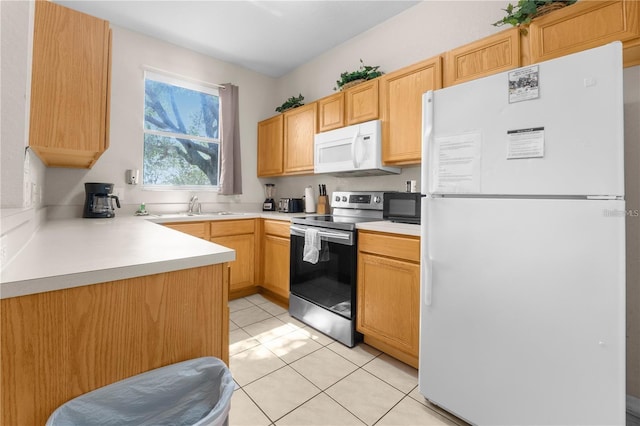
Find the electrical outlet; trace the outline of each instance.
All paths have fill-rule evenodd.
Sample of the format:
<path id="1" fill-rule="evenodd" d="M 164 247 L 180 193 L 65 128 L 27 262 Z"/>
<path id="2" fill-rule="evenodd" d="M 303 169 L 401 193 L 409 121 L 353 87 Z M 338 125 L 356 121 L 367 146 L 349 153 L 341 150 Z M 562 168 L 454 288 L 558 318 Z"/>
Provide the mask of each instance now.
<path id="1" fill-rule="evenodd" d="M 124 189 L 121 187 L 114 187 L 113 194 L 113 195 L 117 196 L 121 204 L 124 203 Z"/>

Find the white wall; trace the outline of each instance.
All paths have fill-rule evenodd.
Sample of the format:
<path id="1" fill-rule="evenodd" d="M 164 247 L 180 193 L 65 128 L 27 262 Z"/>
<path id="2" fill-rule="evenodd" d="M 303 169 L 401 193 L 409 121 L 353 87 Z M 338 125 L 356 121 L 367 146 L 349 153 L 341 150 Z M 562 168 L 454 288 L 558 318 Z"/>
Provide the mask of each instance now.
<path id="1" fill-rule="evenodd" d="M 624 69 L 625 153 L 625 183 L 626 205 L 628 213 L 626 223 L 627 295 L 627 394 L 640 399 L 640 215 L 640 66 Z"/>
<path id="2" fill-rule="evenodd" d="M 1 35 L 1 84 L 2 89 L 1 106 L 1 127 L 0 200 L 2 209 L 36 207 L 40 206 L 40 197 L 44 181 L 45 168 L 41 161 L 31 152 L 26 153 L 25 148 L 28 144 L 29 109 L 33 18 L 33 2 L 0 1 Z"/>
<path id="3" fill-rule="evenodd" d="M 257 122 L 267 114 L 273 102 L 275 81 L 271 78 L 219 60 L 152 38 L 125 29 L 113 27 L 111 109 L 110 146 L 91 170 L 79 170 L 59 168 L 49 168 L 46 173 L 47 183 L 45 201 L 49 208 L 51 216 L 72 214 L 81 215 L 84 198 L 84 182 L 111 182 L 123 190 L 124 204 L 122 214 L 128 214 L 143 201 L 147 204 L 148 211 L 185 208 L 190 196 L 195 193 L 203 204 L 203 210 L 220 208 L 217 203 L 228 203 L 232 209 L 247 208 L 240 203 L 251 203 L 256 206 L 264 200 L 262 187 L 256 176 L 256 164 Z M 141 185 L 134 186 L 125 184 L 125 170 L 130 169 L 142 169 L 143 141 L 142 119 L 144 100 L 143 66 L 150 66 L 199 80 L 214 83 L 232 83 L 239 86 L 240 102 L 240 133 L 242 146 L 243 196 L 223 196 L 213 192 L 161 191 L 143 191 Z"/>

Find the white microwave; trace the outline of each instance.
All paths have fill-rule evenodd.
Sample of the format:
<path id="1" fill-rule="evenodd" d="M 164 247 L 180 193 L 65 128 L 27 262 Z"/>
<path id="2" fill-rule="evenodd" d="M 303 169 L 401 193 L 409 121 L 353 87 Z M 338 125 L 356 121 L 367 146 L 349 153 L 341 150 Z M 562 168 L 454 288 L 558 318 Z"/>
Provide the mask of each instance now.
<path id="1" fill-rule="evenodd" d="M 314 138 L 314 170 L 315 174 L 327 173 L 339 176 L 365 176 L 385 174 L 400 173 L 400 168 L 383 166 L 381 159 L 381 120 L 375 120 L 316 134 Z"/>

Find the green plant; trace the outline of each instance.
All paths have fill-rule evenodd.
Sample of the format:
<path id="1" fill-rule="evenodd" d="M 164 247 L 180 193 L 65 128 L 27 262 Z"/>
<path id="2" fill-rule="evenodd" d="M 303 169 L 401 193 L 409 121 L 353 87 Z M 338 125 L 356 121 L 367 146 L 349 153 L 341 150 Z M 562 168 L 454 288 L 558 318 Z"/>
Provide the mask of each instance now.
<path id="1" fill-rule="evenodd" d="M 298 97 L 291 97 L 280 106 L 275 109 L 276 112 L 283 112 L 289 109 L 295 108 L 304 105 L 303 100 L 304 100 L 304 96 L 300 94 L 299 95 Z"/>
<path id="2" fill-rule="evenodd" d="M 576 0 L 519 0 L 515 6 L 509 2 L 508 6 L 504 10 L 507 14 L 506 16 L 491 25 L 500 26 L 507 24 L 514 26 L 517 26 L 529 24 L 534 17 L 541 11 L 541 8 L 548 7 L 553 4 L 555 4 L 559 7 L 570 5 L 576 2 Z"/>
<path id="3" fill-rule="evenodd" d="M 362 59 L 359 60 L 361 64 L 357 70 L 352 72 L 348 72 L 346 71 L 340 74 L 340 80 L 336 80 L 337 87 L 333 87 L 335 91 L 341 88 L 346 84 L 353 81 L 362 79 L 363 80 L 369 80 L 380 76 L 384 73 L 378 70 L 380 66 L 372 66 L 364 65 Z"/>

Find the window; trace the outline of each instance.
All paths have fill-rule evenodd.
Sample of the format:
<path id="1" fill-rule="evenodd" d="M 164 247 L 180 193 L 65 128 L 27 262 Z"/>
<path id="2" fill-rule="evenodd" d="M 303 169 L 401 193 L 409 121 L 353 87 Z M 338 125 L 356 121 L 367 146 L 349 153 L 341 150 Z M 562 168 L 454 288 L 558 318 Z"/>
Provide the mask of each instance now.
<path id="1" fill-rule="evenodd" d="M 165 189 L 217 189 L 219 181 L 220 160 L 219 127 L 219 114 L 220 108 L 218 90 L 208 86 L 180 80 L 164 75 L 145 71 L 144 140 L 143 169 L 143 185 L 150 188 Z"/>

